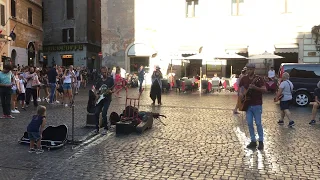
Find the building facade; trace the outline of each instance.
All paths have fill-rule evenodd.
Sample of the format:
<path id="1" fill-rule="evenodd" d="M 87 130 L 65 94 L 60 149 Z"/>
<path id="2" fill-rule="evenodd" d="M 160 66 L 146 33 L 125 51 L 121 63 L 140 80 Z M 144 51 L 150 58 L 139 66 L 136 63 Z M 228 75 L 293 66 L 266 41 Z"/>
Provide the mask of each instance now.
<path id="1" fill-rule="evenodd" d="M 82 66 L 86 66 L 92 69 L 99 68 L 101 64 L 101 60 L 98 53 L 101 52 L 101 13 L 100 9 L 101 5 L 101 0 L 46 0 L 44 3 L 44 21 L 43 25 L 44 29 L 44 42 L 43 53 L 45 58 L 50 66 L 54 63 L 58 65 L 69 66 L 69 65 Z"/>
<path id="2" fill-rule="evenodd" d="M 320 55 L 316 48 L 311 32 L 311 28 L 320 23 L 314 13 L 320 5 L 320 1 L 314 0 L 301 1 L 297 0 L 271 0 L 262 2 L 254 0 L 220 0 L 216 1 L 208 0 L 130 0 L 125 3 L 118 3 L 105 0 L 102 7 L 102 18 L 108 19 L 107 23 L 102 25 L 102 50 L 105 63 L 113 59 L 118 64 L 124 66 L 127 71 L 136 71 L 138 65 L 143 64 L 152 70 L 155 65 L 160 65 L 163 73 L 173 72 L 180 76 L 195 76 L 201 72 L 209 77 L 216 73 L 227 78 L 232 73 L 239 73 L 247 62 L 256 63 L 258 73 L 265 74 L 267 69 L 273 65 L 277 70 L 282 62 L 319 62 Z M 215 54 L 227 54 L 236 53 L 246 57 L 267 52 L 285 57 L 281 59 L 269 60 L 226 59 L 208 59 L 183 61 L 174 59 L 202 53 L 211 54 L 213 58 Z"/>
<path id="3" fill-rule="evenodd" d="M 38 65 L 39 63 L 42 46 L 42 36 L 43 32 L 42 27 L 42 0 L 35 0 L 31 1 L 25 0 L 18 1 L 14 0 L 0 0 L 0 32 L 0 43 L 1 53 L 0 51 L 2 57 L 1 61 L 1 65 L 6 64 L 18 65 L 22 66 L 33 65 Z"/>
<path id="4" fill-rule="evenodd" d="M 1 59 L 0 66 L 0 70 L 2 70 L 3 64 L 8 59 L 8 54 L 10 46 L 9 47 L 10 42 L 9 42 L 7 37 L 8 37 L 10 31 L 8 26 L 6 26 L 6 18 L 10 17 L 8 11 L 7 0 L 0 0 L 0 32 L 1 30 L 0 37 L 0 47 L 1 51 L 0 53 L 2 58 Z"/>
<path id="5" fill-rule="evenodd" d="M 9 46 L 8 54 L 9 52 L 12 64 L 23 66 L 39 66 L 43 63 L 41 55 L 42 53 L 43 40 L 42 17 L 42 0 L 19 0 L 21 1 L 13 0 L 7 0 L 7 12 L 6 22 L 7 20 L 8 33 L 14 32 L 16 36 L 15 40 L 10 41 L 8 45 Z"/>

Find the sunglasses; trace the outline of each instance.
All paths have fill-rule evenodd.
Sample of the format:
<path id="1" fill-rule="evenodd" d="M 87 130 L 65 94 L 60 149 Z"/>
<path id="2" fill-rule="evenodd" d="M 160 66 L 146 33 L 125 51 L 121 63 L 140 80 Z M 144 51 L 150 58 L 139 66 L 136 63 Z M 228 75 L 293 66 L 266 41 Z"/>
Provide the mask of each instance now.
<path id="1" fill-rule="evenodd" d="M 12 71 L 19 71 L 17 70 L 13 69 L 15 70 Z"/>

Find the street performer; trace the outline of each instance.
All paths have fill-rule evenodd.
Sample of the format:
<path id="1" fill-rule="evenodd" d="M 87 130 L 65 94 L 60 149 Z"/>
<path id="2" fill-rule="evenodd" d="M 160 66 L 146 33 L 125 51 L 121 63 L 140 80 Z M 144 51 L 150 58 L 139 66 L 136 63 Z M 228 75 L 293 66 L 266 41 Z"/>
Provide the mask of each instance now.
<path id="1" fill-rule="evenodd" d="M 107 120 L 107 112 L 111 102 L 112 98 L 112 89 L 114 85 L 114 80 L 113 78 L 108 71 L 108 68 L 106 67 L 102 67 L 101 70 L 101 77 L 99 77 L 95 86 L 96 91 L 99 91 L 100 87 L 105 86 L 109 87 L 108 88 L 107 92 L 97 92 L 99 93 L 103 93 L 104 99 L 102 99 L 98 104 L 97 103 L 95 108 L 96 128 L 96 133 L 99 133 L 99 117 L 102 110 L 102 123 L 104 127 L 104 129 L 101 134 L 104 135 L 106 134 L 109 128 L 109 124 Z M 99 99 L 99 98 L 100 97 L 96 98 Z"/>
<path id="2" fill-rule="evenodd" d="M 239 87 L 243 87 L 240 91 L 240 98 L 245 96 L 249 96 L 248 104 L 248 108 L 244 111 L 246 111 L 246 119 L 247 121 L 250 134 L 251 140 L 250 144 L 247 145 L 247 148 L 252 149 L 256 149 L 257 145 L 254 128 L 253 123 L 253 119 L 254 117 L 259 137 L 259 144 L 258 149 L 263 151 L 264 147 L 263 140 L 262 113 L 262 93 L 268 92 L 267 91 L 263 78 L 255 74 L 255 64 L 250 63 L 246 65 L 247 71 L 247 76 L 242 77 L 242 78 L 239 84 Z"/>

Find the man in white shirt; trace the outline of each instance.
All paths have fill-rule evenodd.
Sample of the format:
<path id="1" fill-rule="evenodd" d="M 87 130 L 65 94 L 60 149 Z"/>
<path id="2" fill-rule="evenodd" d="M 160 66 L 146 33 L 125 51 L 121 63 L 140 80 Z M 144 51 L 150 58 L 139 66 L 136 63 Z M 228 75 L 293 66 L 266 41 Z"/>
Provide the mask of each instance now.
<path id="1" fill-rule="evenodd" d="M 268 72 L 268 77 L 272 79 L 276 78 L 275 77 L 275 71 L 273 67 L 270 67 L 270 70 Z"/>
<path id="2" fill-rule="evenodd" d="M 122 68 L 120 70 L 120 75 L 122 78 L 126 78 L 126 70 Z"/>
<path id="3" fill-rule="evenodd" d="M 215 73 L 213 78 L 211 79 L 214 81 L 219 81 L 222 80 L 218 77 L 217 73 Z"/>

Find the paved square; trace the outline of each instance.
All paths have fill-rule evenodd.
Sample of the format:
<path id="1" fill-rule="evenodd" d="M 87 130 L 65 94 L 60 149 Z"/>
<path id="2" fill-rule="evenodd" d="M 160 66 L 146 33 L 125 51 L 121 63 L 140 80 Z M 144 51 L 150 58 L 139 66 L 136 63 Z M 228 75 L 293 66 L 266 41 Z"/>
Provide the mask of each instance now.
<path id="1" fill-rule="evenodd" d="M 320 179 L 319 139 L 320 125 L 310 126 L 308 123 L 310 119 L 311 108 L 293 108 L 292 112 L 296 122 L 296 126 L 291 128 L 280 126 L 276 123 L 280 116 L 278 106 L 273 103 L 271 95 L 265 95 L 263 109 L 263 122 L 265 134 L 265 151 L 252 151 L 245 148 L 246 144 L 250 141 L 248 130 L 244 115 L 234 116 L 232 112 L 236 98 L 235 94 L 226 93 L 205 95 L 193 94 L 180 94 L 172 93 L 163 95 L 163 106 L 150 107 L 149 92 L 145 91 L 142 97 L 140 110 L 158 112 L 168 117 L 161 120 L 168 125 L 166 127 L 156 120 L 152 129 L 141 135 L 133 134 L 126 136 L 115 136 L 114 132 L 110 132 L 105 136 L 98 135 L 92 138 L 88 144 L 72 149 L 70 145 L 60 150 L 50 151 L 40 155 L 28 154 L 26 146 L 18 145 L 16 140 L 22 135 L 23 127 L 21 121 L 28 122 L 27 118 L 20 117 L 8 122 L 0 122 L 2 147 L 0 149 L 0 179 L 150 179 Z M 83 126 L 85 121 L 85 108 L 87 99 L 84 93 L 77 98 L 77 126 Z M 48 119 L 66 117 L 66 121 L 70 116 L 62 114 L 68 109 L 61 107 L 49 107 Z M 124 108 L 124 98 L 113 100 L 109 113 L 114 110 L 118 112 Z M 31 116 L 28 110 L 24 116 Z M 132 89 L 130 93 L 137 93 Z M 16 127 L 18 123 L 20 127 Z"/>

